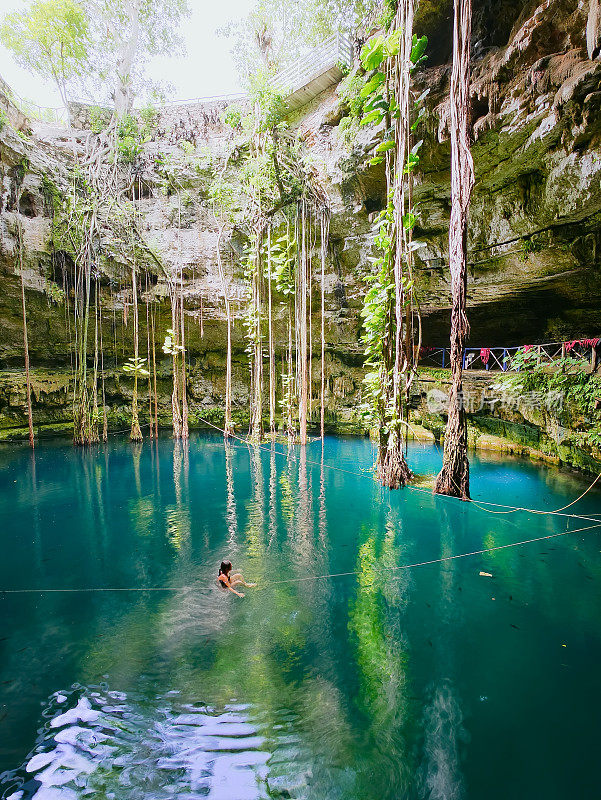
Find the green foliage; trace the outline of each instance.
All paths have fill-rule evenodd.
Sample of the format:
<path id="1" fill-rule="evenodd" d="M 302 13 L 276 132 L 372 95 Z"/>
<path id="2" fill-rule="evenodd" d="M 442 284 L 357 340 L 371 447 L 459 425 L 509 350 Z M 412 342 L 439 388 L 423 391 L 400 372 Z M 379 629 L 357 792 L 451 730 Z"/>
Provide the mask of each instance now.
<path id="1" fill-rule="evenodd" d="M 522 251 L 519 256 L 519 260 L 524 263 L 528 261 L 530 255 L 539 252 L 542 248 L 541 243 L 532 238 L 526 238 L 522 240 L 521 247 Z"/>
<path id="2" fill-rule="evenodd" d="M 33 0 L 24 10 L 8 14 L 4 18 L 0 27 L 0 39 L 6 48 L 11 51 L 17 62 L 26 69 L 54 82 L 57 86 L 65 104 L 67 86 L 74 80 L 82 76 L 86 70 L 89 38 L 89 20 L 81 5 L 73 0 Z"/>
<path id="3" fill-rule="evenodd" d="M 55 282 L 46 280 L 44 288 L 45 294 L 47 295 L 49 302 L 53 305 L 63 305 L 65 298 L 65 293 L 63 289 L 58 286 Z"/>
<path id="4" fill-rule="evenodd" d="M 343 117 L 338 126 L 338 132 L 348 146 L 351 147 L 359 131 L 360 125 L 360 120 L 363 115 L 364 98 L 360 95 L 368 79 L 360 68 L 355 68 L 340 83 L 338 89 L 338 94 L 341 100 L 342 104 L 348 108 L 348 114 Z"/>
<path id="5" fill-rule="evenodd" d="M 264 132 L 272 130 L 284 120 L 286 113 L 286 108 L 283 95 L 270 84 L 270 77 L 267 71 L 263 69 L 258 71 L 249 78 L 249 97 L 252 104 L 259 108 L 259 129 Z"/>
<path id="6" fill-rule="evenodd" d="M 381 7 L 381 11 L 377 23 L 375 27 L 388 31 L 390 28 L 396 12 L 396 0 L 385 0 Z"/>
<path id="7" fill-rule="evenodd" d="M 179 141 L 179 146 L 182 151 L 185 155 L 192 155 L 195 151 L 195 147 L 193 143 L 186 140 Z"/>
<path id="8" fill-rule="evenodd" d="M 379 0 L 306 0 L 302 3 L 295 0 L 255 0 L 254 8 L 246 18 L 233 21 L 218 33 L 232 39 L 233 45 L 231 52 L 240 75 L 246 80 L 259 69 L 266 68 L 271 75 L 290 66 L 311 48 L 316 47 L 328 37 L 337 32 L 353 34 L 369 17 L 373 18 Z"/>
<path id="9" fill-rule="evenodd" d="M 22 156 L 18 163 L 15 166 L 16 177 L 19 184 L 23 182 L 25 175 L 28 170 L 30 166 L 30 162 L 28 156 Z"/>
<path id="10" fill-rule="evenodd" d="M 389 34 L 374 36 L 365 43 L 360 53 L 360 65 L 342 81 L 338 91 L 341 99 L 349 108 L 349 116 L 342 119 L 339 125 L 339 130 L 348 144 L 351 145 L 360 127 L 368 125 L 380 126 L 385 123 L 392 125 L 399 114 L 398 106 L 390 90 L 385 88 L 385 70 L 388 59 L 396 57 L 399 51 L 400 31 Z M 414 36 L 411 56 L 412 70 L 424 61 L 428 38 Z M 371 164 L 375 165 L 384 161 L 384 154 L 393 148 L 392 127 L 385 132 L 385 138 L 376 148 Z M 416 117 L 411 128 L 413 133 L 422 121 L 425 114 L 423 103 L 428 94 L 427 90 L 415 102 Z M 410 157 L 407 170 L 412 171 L 419 163 L 418 151 L 420 143 Z"/>
<path id="11" fill-rule="evenodd" d="M 393 120 L 398 118 L 399 112 L 398 106 L 394 98 L 389 95 L 385 96 L 381 90 L 385 82 L 384 72 L 380 69 L 387 59 L 395 57 L 399 54 L 400 37 L 401 31 L 396 31 L 386 36 L 375 36 L 363 45 L 360 57 L 361 63 L 364 69 L 370 76 L 361 93 L 361 98 L 364 102 L 363 107 L 364 115 L 361 121 L 361 125 L 373 124 L 379 125 L 387 119 Z M 426 57 L 424 53 L 427 46 L 427 37 L 418 37 L 414 33 L 410 60 L 414 70 Z M 407 168 L 412 169 L 419 161 L 416 155 L 418 147 L 413 155 L 412 165 Z M 421 104 L 424 99 L 423 95 L 417 102 Z"/>
<path id="12" fill-rule="evenodd" d="M 174 356 L 184 353 L 185 349 L 183 346 L 177 343 L 177 337 L 173 329 L 168 329 L 166 335 L 162 349 L 165 354 Z"/>
<path id="13" fill-rule="evenodd" d="M 235 131 L 241 130 L 242 124 L 242 111 L 238 105 L 230 105 L 225 111 L 223 117 L 223 122 Z"/>
<path id="14" fill-rule="evenodd" d="M 135 163 L 136 160 L 142 151 L 145 138 L 144 133 L 140 128 L 137 119 L 129 114 L 125 114 L 119 122 L 117 129 L 117 158 L 120 163 L 131 165 Z"/>
<path id="15" fill-rule="evenodd" d="M 90 128 L 94 134 L 99 134 L 109 125 L 111 113 L 106 109 L 104 109 L 97 105 L 90 107 L 89 118 L 90 116 Z"/>
<path id="16" fill-rule="evenodd" d="M 399 180 L 407 185 L 419 162 L 419 152 L 423 141 L 415 143 L 403 164 L 396 162 L 395 123 L 401 113 L 394 92 L 395 87 L 388 79 L 390 63 L 399 56 L 402 31 L 398 29 L 390 33 L 372 37 L 363 47 L 359 58 L 366 75 L 355 106 L 360 125 L 384 126 L 384 137 L 375 148 L 371 165 L 387 162 L 388 190 L 387 205 L 377 218 L 373 226 L 374 246 L 378 255 L 373 261 L 373 268 L 366 277 L 367 289 L 361 314 L 363 323 L 362 341 L 364 345 L 367 371 L 364 380 L 364 403 L 361 411 L 368 424 L 376 423 L 381 436 L 401 425 L 400 407 L 395 407 L 394 393 L 391 389 L 394 371 L 394 344 L 397 325 L 395 307 L 398 300 L 405 307 L 411 307 L 413 288 L 411 273 L 412 252 L 423 245 L 413 240 L 411 234 L 417 222 L 417 216 L 410 202 L 403 210 L 395 208 L 394 187 Z M 410 73 L 423 61 L 427 38 L 413 35 Z M 413 103 L 414 120 L 410 127 L 412 132 L 417 128 L 423 116 L 421 105 L 425 97 L 425 93 Z M 399 257 L 404 265 L 400 277 L 396 274 L 395 263 Z M 399 238 L 397 226 L 402 227 L 404 235 Z"/>
<path id="17" fill-rule="evenodd" d="M 0 133 L 4 127 L 8 124 L 8 116 L 5 110 L 4 109 L 0 109 Z"/>
<path id="18" fill-rule="evenodd" d="M 89 49 L 90 75 L 86 83 L 102 90 L 107 100 L 111 95 L 116 98 L 126 90 L 131 100 L 142 92 L 149 96 L 160 93 L 160 87 L 145 76 L 145 68 L 151 57 L 159 55 L 177 55 L 184 52 L 183 40 L 179 31 L 179 23 L 189 12 L 187 0 L 106 0 L 80 0 L 90 15 L 90 42 Z M 123 111 L 131 111 L 129 107 Z"/>
<path id="19" fill-rule="evenodd" d="M 123 366 L 123 370 L 126 374 L 141 378 L 148 377 L 150 373 L 145 367 L 147 360 L 146 358 L 137 357 L 130 357 L 127 362 Z"/>
<path id="20" fill-rule="evenodd" d="M 161 190 L 164 195 L 169 196 L 179 190 L 179 183 L 175 169 L 175 165 L 171 154 L 157 153 L 154 159 L 156 172 L 162 177 Z"/>
<path id="21" fill-rule="evenodd" d="M 548 364 L 539 364 L 538 354 L 536 348 L 521 348 L 509 361 L 510 369 L 516 373 L 505 377 L 499 386 L 517 396 L 533 392 L 551 395 L 558 392 L 563 398 L 563 404 L 574 408 L 587 417 L 595 417 L 597 400 L 601 398 L 601 376 L 595 373 L 589 373 L 584 367 L 582 360 L 569 354 Z M 601 423 L 598 421 L 586 428 L 582 435 L 585 443 L 594 447 L 601 448 Z"/>
<path id="22" fill-rule="evenodd" d="M 287 297 L 293 296 L 295 291 L 295 267 L 298 255 L 298 246 L 296 240 L 287 232 L 278 237 L 272 238 L 271 249 L 271 267 L 272 271 L 268 278 L 274 281 L 277 291 Z"/>
<path id="23" fill-rule="evenodd" d="M 236 213 L 240 210 L 241 205 L 240 188 L 238 184 L 235 185 L 226 179 L 223 174 L 218 174 L 211 183 L 208 190 L 208 197 L 216 211 L 215 215 L 221 218 L 232 222 Z"/>
<path id="24" fill-rule="evenodd" d="M 42 176 L 42 190 L 44 197 L 47 210 L 52 217 L 60 213 L 63 201 L 62 196 L 58 188 L 54 182 L 47 174 L 43 173 Z"/>
<path id="25" fill-rule="evenodd" d="M 143 89 L 148 95 L 159 90 L 144 75 L 146 64 L 151 56 L 183 53 L 183 41 L 178 31 L 178 22 L 190 12 L 185 0 L 80 0 L 31 0 L 24 10 L 6 15 L 0 28 L 0 39 L 23 67 L 55 82 L 66 106 L 68 88 L 75 83 L 83 85 L 96 96 L 103 96 L 107 101 L 125 91 L 130 100 Z"/>
<path id="26" fill-rule="evenodd" d="M 157 108 L 151 104 L 148 104 L 140 110 L 139 115 L 141 123 L 146 136 L 150 137 L 158 125 L 159 119 L 159 112 Z"/>
<path id="27" fill-rule="evenodd" d="M 360 56 L 361 63 L 365 71 L 368 72 L 377 69 L 381 64 L 384 59 L 385 51 L 385 38 L 381 35 L 373 37 L 364 44 L 361 51 Z"/>
<path id="28" fill-rule="evenodd" d="M 382 404 L 382 375 L 385 344 L 390 335 L 390 311 L 394 298 L 394 284 L 391 280 L 391 237 L 394 213 L 391 200 L 378 216 L 373 226 L 374 236 L 374 244 L 379 255 L 374 261 L 374 271 L 365 277 L 367 288 L 361 313 L 363 325 L 362 342 L 364 346 L 366 374 L 364 378 L 364 401 L 361 412 L 367 423 L 373 422 L 381 418 L 384 410 Z"/>

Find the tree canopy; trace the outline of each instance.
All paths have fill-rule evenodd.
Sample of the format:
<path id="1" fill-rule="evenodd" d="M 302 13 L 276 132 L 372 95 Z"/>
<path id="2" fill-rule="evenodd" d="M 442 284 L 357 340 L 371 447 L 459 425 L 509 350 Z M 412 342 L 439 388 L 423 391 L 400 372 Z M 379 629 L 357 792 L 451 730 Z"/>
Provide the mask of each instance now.
<path id="1" fill-rule="evenodd" d="M 186 0 L 55 0 L 33 0 L 22 11 L 6 14 L 0 27 L 0 38 L 22 66 L 54 82 L 67 109 L 70 94 L 75 86 L 103 101 L 112 100 L 117 117 L 121 117 L 131 109 L 136 94 L 154 88 L 145 75 L 145 66 L 149 57 L 161 54 L 174 54 L 183 51 L 183 42 L 178 30 L 180 19 L 189 13 Z"/>
<path id="2" fill-rule="evenodd" d="M 73 0 L 34 0 L 21 12 L 13 12 L 5 16 L 0 27 L 0 38 L 5 46 L 12 52 L 17 62 L 25 68 L 53 81 L 57 87 L 64 105 L 68 108 L 68 89 L 73 82 L 82 78 L 85 71 L 90 38 L 89 17 L 81 5 Z"/>
<path id="3" fill-rule="evenodd" d="M 276 72 L 290 65 L 295 59 L 327 37 L 338 31 L 347 32 L 353 31 L 376 12 L 380 4 L 377 0 L 308 0 L 301 2 L 294 0 L 258 0 L 247 18 L 233 21 L 219 32 L 233 40 L 232 54 L 240 75 L 247 80 L 261 68 Z"/>
<path id="4" fill-rule="evenodd" d="M 112 99 L 118 118 L 131 109 L 134 99 L 141 91 L 155 88 L 145 75 L 145 66 L 149 57 L 164 54 L 177 54 L 183 52 L 183 41 L 178 30 L 181 19 L 189 14 L 187 0 L 84 0 L 92 29 L 94 44 L 88 55 L 93 74 L 108 98 Z"/>

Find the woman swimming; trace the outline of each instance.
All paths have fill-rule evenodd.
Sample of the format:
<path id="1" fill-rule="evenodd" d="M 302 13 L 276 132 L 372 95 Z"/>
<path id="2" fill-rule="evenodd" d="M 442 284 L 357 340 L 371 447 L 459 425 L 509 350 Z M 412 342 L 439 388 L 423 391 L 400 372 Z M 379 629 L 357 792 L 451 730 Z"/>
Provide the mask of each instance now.
<path id="1" fill-rule="evenodd" d="M 241 573 L 230 574 L 232 569 L 232 565 L 230 561 L 222 561 L 219 571 L 217 581 L 219 586 L 224 589 L 231 591 L 239 597 L 244 597 L 244 593 L 238 592 L 234 587 L 237 585 L 242 585 L 248 588 L 254 588 L 256 584 L 245 582 Z"/>

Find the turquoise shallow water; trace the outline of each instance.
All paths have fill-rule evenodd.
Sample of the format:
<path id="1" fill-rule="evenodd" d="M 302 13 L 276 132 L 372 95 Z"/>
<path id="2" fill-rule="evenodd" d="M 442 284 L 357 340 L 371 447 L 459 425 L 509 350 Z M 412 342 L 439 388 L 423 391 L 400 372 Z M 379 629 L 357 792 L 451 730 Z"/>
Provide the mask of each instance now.
<path id="1" fill-rule="evenodd" d="M 494 516 L 467 504 L 414 491 L 384 492 L 370 478 L 373 450 L 367 440 L 328 438 L 322 455 L 320 442 L 310 444 L 305 457 L 280 445 L 262 451 L 237 444 L 226 449 L 220 437 L 194 436 L 186 448 L 165 439 L 137 448 L 121 440 L 87 452 L 59 443 L 40 446 L 33 457 L 24 447 L 0 449 L 0 589 L 47 589 L 183 587 L 173 591 L 0 594 L 0 798 L 71 800 L 78 798 L 251 800 L 270 797 L 321 800 L 398 800 L 402 798 L 598 798 L 598 765 L 601 736 L 601 533 L 593 531 L 399 572 L 395 567 L 594 524 L 573 519 L 526 515 Z M 560 507 L 585 490 L 586 480 L 516 460 L 473 457 L 473 496 L 540 508 Z M 218 563 L 227 556 L 262 587 L 239 599 L 215 586 Z M 438 449 L 417 445 L 410 448 L 409 461 L 419 473 L 435 473 L 441 461 Z M 601 515 L 601 495 L 594 489 L 571 512 Z M 358 574 L 316 581 L 280 582 L 334 572 Z"/>

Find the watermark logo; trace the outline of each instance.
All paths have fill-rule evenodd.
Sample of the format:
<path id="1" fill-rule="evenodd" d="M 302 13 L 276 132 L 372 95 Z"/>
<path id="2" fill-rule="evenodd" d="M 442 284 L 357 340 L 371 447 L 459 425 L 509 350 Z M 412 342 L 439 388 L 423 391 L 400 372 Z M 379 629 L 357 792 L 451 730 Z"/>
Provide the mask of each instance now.
<path id="1" fill-rule="evenodd" d="M 461 392 L 458 397 L 460 407 L 467 413 L 474 413 L 485 409 L 493 413 L 495 409 L 512 410 L 535 410 L 552 412 L 561 410 L 564 400 L 564 393 L 560 391 L 533 391 L 527 392 L 497 391 L 493 388 L 480 393 Z M 431 389 L 426 396 L 426 403 L 429 412 L 433 414 L 445 414 L 449 412 L 450 398 L 448 394 L 439 389 Z"/>
<path id="2" fill-rule="evenodd" d="M 442 414 L 448 412 L 450 401 L 448 394 L 438 389 L 432 389 L 427 394 L 427 407 L 429 412 L 433 414 Z"/>

